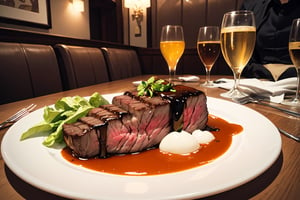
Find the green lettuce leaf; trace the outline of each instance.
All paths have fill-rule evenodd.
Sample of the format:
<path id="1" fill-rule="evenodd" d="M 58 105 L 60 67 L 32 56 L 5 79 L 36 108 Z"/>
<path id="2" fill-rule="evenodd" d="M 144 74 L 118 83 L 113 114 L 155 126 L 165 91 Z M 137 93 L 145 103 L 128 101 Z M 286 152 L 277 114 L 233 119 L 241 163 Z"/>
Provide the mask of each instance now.
<path id="1" fill-rule="evenodd" d="M 19 140 L 22 140 L 33 137 L 37 135 L 37 133 L 41 134 L 42 133 L 50 132 L 53 128 L 53 124 L 45 122 L 44 120 L 43 122 L 41 122 L 30 128 L 25 132 L 21 135 L 21 139 Z"/>
<path id="2" fill-rule="evenodd" d="M 91 106 L 95 107 L 99 107 L 101 105 L 105 105 L 110 103 L 98 93 L 97 92 L 95 93 L 90 97 L 89 102 Z"/>
<path id="3" fill-rule="evenodd" d="M 72 123 L 76 122 L 79 118 L 84 116 L 94 107 L 89 106 L 85 106 L 83 107 L 79 107 L 79 108 L 75 113 L 65 120 L 60 123 L 55 132 L 53 132 L 44 140 L 43 144 L 48 147 L 54 145 L 54 143 L 61 143 L 63 140 L 63 135 L 62 130 L 63 124 L 68 123 Z"/>
<path id="4" fill-rule="evenodd" d="M 57 110 L 51 107 L 47 106 L 44 108 L 44 112 L 43 117 L 46 123 L 47 122 L 49 123 L 54 122 L 60 119 L 61 117 L 61 112 L 62 114 L 63 110 Z"/>

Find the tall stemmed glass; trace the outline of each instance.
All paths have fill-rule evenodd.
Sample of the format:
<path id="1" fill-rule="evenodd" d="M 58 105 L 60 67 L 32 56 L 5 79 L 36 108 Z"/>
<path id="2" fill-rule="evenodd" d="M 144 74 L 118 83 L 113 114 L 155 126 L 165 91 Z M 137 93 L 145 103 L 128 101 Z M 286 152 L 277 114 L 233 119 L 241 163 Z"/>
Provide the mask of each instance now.
<path id="1" fill-rule="evenodd" d="M 253 52 L 255 44 L 256 36 L 256 32 L 255 21 L 253 12 L 245 10 L 239 11 L 232 11 L 224 14 L 221 27 L 221 49 L 225 60 L 229 66 L 232 70 L 234 75 L 234 84 L 233 88 L 229 91 L 221 94 L 221 96 L 231 98 L 237 98 L 241 97 L 246 96 L 243 92 L 239 90 L 239 82 L 241 74 L 243 70 L 250 58 Z"/>
<path id="2" fill-rule="evenodd" d="M 297 73 L 297 86 L 295 98 L 291 100 L 287 100 L 283 101 L 283 104 L 288 105 L 300 107 L 300 99 L 299 95 L 300 81 L 300 18 L 296 19 L 294 19 L 292 24 L 289 39 L 289 53 L 292 61 L 295 66 Z"/>
<path id="3" fill-rule="evenodd" d="M 206 70 L 206 79 L 205 83 L 202 84 L 202 86 L 207 87 L 211 87 L 215 84 L 210 80 L 210 72 L 212 68 L 220 53 L 220 34 L 219 27 L 215 26 L 206 26 L 204 27 L 200 27 L 199 29 L 197 41 L 197 49 L 200 59 L 204 65 Z"/>
<path id="4" fill-rule="evenodd" d="M 177 64 L 184 51 L 185 46 L 183 30 L 182 26 L 176 25 L 167 25 L 162 27 L 161 37 L 160 42 L 160 49 L 162 54 L 168 65 L 169 69 L 169 82 L 174 82 L 172 81 L 176 79 L 175 78 Z"/>

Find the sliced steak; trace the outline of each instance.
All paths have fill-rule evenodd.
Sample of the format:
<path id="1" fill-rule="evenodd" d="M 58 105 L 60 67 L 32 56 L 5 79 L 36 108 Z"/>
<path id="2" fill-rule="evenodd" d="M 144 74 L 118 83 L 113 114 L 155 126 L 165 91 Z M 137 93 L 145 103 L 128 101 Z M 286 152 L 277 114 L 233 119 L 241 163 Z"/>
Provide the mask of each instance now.
<path id="1" fill-rule="evenodd" d="M 177 92 L 161 92 L 159 95 L 164 99 L 169 99 L 171 106 L 172 118 L 171 120 L 173 124 L 173 130 L 177 131 L 184 130 L 190 133 L 197 129 L 205 129 L 208 118 L 207 101 L 205 93 L 199 90 L 189 87 L 181 85 L 177 85 L 173 87 Z"/>
<path id="2" fill-rule="evenodd" d="M 133 152 L 140 151 L 158 144 L 165 135 L 171 131 L 170 116 L 170 105 L 168 101 L 164 100 L 159 97 L 155 97 L 151 98 L 147 97 L 144 99 L 135 95 L 134 93 L 127 92 L 123 95 L 114 97 L 112 103 L 128 111 L 131 115 L 131 119 L 127 121 L 132 133 L 137 134 L 137 139 L 131 150 Z"/>
<path id="3" fill-rule="evenodd" d="M 206 103 L 206 97 L 204 93 L 196 89 L 184 86 L 175 86 L 176 92 L 162 92 L 153 97 L 137 96 L 136 92 L 125 92 L 124 95 L 115 96 L 112 101 L 112 104 L 101 106 L 98 108 L 91 109 L 87 116 L 79 119 L 78 122 L 71 124 L 65 124 L 63 127 L 64 138 L 67 145 L 73 151 L 76 156 L 85 158 L 94 157 L 105 157 L 109 154 L 130 153 L 141 151 L 159 144 L 163 137 L 173 130 L 184 130 L 191 132 L 197 129 L 204 129 L 206 125 L 208 117 L 208 113 Z"/>
<path id="4" fill-rule="evenodd" d="M 100 139 L 99 141 L 100 135 L 99 137 L 98 131 L 99 129 L 92 128 L 86 124 L 82 122 L 75 122 L 77 123 L 69 124 L 65 124 L 63 125 L 64 137 L 65 142 L 67 146 L 71 149 L 72 149 L 74 155 L 78 157 L 87 158 L 92 157 L 96 155 L 99 155 L 100 151 Z"/>

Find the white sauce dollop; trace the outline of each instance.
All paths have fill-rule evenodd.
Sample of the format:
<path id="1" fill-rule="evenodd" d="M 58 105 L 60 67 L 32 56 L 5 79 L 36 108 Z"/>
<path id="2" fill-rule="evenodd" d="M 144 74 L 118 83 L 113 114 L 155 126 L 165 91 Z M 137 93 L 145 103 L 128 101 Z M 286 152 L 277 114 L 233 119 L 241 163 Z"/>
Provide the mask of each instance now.
<path id="1" fill-rule="evenodd" d="M 185 131 L 177 132 L 172 132 L 168 134 L 164 137 L 160 143 L 159 147 L 161 152 L 165 153 L 169 153 L 186 155 L 196 151 L 201 147 L 200 144 L 207 144 L 214 140 L 215 138 L 213 134 L 211 132 L 207 131 L 196 130 L 191 134 Z"/>
<path id="2" fill-rule="evenodd" d="M 183 131 L 181 132 L 172 132 L 166 135 L 162 140 L 159 146 L 160 150 L 163 152 L 177 154 L 188 154 L 197 151 L 200 147 L 199 143 L 197 141 L 190 133 Z"/>
<path id="3" fill-rule="evenodd" d="M 207 131 L 206 131 L 197 130 L 193 131 L 192 135 L 196 138 L 197 142 L 201 144 L 207 144 L 214 140 L 215 138 L 215 137 L 211 132 Z"/>

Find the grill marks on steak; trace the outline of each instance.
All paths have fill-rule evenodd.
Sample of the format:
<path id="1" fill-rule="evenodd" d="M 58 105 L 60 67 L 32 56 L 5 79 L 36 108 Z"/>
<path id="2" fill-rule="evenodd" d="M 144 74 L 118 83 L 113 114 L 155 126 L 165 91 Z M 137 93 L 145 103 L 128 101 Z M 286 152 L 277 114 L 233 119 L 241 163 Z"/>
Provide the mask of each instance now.
<path id="1" fill-rule="evenodd" d="M 64 138 L 66 143 L 77 157 L 87 158 L 96 156 L 101 157 L 105 157 L 110 154 L 138 152 L 159 144 L 163 137 L 174 129 L 177 131 L 178 127 L 191 133 L 196 129 L 204 129 L 206 125 L 208 117 L 208 113 L 206 103 L 206 97 L 204 93 L 198 90 L 184 86 L 175 86 L 176 92 L 163 92 L 154 97 L 137 96 L 135 92 L 126 92 L 122 95 L 114 97 L 111 104 L 92 109 L 88 114 L 88 116 L 80 118 L 77 123 L 69 124 L 65 124 L 63 127 Z"/>

